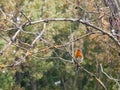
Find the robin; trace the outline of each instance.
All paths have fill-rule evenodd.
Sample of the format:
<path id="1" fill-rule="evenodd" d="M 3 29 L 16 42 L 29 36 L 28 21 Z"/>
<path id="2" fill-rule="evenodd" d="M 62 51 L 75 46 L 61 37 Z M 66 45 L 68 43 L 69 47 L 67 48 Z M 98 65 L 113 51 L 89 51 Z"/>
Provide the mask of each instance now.
<path id="1" fill-rule="evenodd" d="M 81 49 L 76 49 L 75 52 L 75 57 L 78 62 L 78 63 L 82 63 L 83 61 L 83 55 L 81 51 L 79 50 Z"/>

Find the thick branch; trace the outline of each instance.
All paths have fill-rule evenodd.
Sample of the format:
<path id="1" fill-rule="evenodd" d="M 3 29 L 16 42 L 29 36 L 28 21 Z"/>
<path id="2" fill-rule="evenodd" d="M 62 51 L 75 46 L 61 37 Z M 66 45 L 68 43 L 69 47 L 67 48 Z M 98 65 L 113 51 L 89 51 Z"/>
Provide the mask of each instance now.
<path id="1" fill-rule="evenodd" d="M 120 42 L 117 40 L 118 39 L 113 36 L 113 35 L 106 31 L 98 27 L 87 22 L 77 18 L 48 18 L 46 19 L 41 19 L 36 21 L 30 22 L 32 23 L 27 23 L 26 26 L 27 26 L 40 23 L 45 22 L 59 21 L 66 21 L 75 22 L 79 22 L 83 24 L 93 28 L 101 32 L 106 35 L 107 35 L 116 42 L 117 45 L 120 46 Z"/>

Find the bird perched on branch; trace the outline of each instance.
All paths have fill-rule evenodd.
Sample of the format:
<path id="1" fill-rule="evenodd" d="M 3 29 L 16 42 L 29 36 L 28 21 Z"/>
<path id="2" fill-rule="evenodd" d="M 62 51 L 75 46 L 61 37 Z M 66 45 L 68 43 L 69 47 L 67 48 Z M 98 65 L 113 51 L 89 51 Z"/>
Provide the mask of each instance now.
<path id="1" fill-rule="evenodd" d="M 81 64 L 83 61 L 83 54 L 80 49 L 77 48 L 75 51 L 75 57 L 77 61 L 77 63 Z"/>
<path id="2" fill-rule="evenodd" d="M 83 61 L 83 54 L 80 49 L 77 48 L 75 51 L 75 61 L 74 61 L 77 66 L 77 71 Z"/>

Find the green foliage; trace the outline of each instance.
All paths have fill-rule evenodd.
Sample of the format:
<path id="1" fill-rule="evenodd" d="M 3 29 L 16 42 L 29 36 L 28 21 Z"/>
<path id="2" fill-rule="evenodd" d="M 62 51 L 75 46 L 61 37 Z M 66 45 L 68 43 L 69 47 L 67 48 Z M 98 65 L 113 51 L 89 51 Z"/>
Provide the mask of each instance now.
<path id="1" fill-rule="evenodd" d="M 0 83 L 0 89 L 3 90 L 9 90 L 11 87 L 12 89 L 12 87 L 14 83 L 13 80 L 14 82 L 13 76 L 12 78 L 12 74 L 10 74 L 10 71 L 6 69 L 2 70 L 0 70 L 0 81 L 1 85 Z"/>
<path id="2" fill-rule="evenodd" d="M 119 59 L 118 52 L 120 48 L 115 45 L 113 41 L 106 36 L 98 32 L 91 28 L 77 22 L 55 21 L 52 22 L 47 22 L 43 36 L 38 40 L 37 40 L 32 49 L 30 49 L 30 45 L 35 39 L 38 35 L 43 29 L 44 22 L 26 26 L 19 34 L 15 40 L 13 45 L 10 46 L 0 58 L 0 65 L 5 63 L 9 65 L 10 64 L 27 54 L 26 49 L 29 50 L 33 53 L 27 57 L 26 56 L 26 61 L 17 67 L 14 67 L 10 69 L 2 68 L 0 70 L 0 90 L 11 90 L 14 86 L 16 90 L 20 87 L 24 88 L 26 90 L 34 90 L 33 88 L 37 88 L 35 90 L 101 90 L 103 89 L 96 80 L 83 70 L 80 68 L 79 72 L 76 71 L 76 65 L 68 62 L 74 59 L 74 55 L 73 49 L 79 48 L 83 50 L 84 60 L 82 64 L 83 67 L 97 76 L 105 85 L 109 90 L 116 90 L 120 87 L 109 79 L 102 73 L 98 64 L 102 63 L 104 68 L 105 72 L 114 77 L 120 78 L 119 74 L 120 68 L 120 63 Z M 98 26 L 104 30 L 108 31 L 109 26 L 103 24 L 103 21 L 108 23 L 107 19 L 103 19 L 109 17 L 109 10 L 104 6 L 102 1 L 89 0 L 89 2 L 86 0 L 0 0 L 0 7 L 1 5 L 0 18 L 1 16 L 0 23 L 1 33 L 7 40 L 11 40 L 14 34 L 16 33 L 17 29 L 10 29 L 17 27 L 17 28 L 27 22 L 28 22 L 28 17 L 32 22 L 37 21 L 42 19 L 51 18 L 79 18 L 85 20 L 89 20 L 87 21 L 97 26 Z M 71 39 L 75 40 L 76 39 L 87 33 L 86 27 L 95 33 L 95 34 L 85 37 L 80 40 L 73 42 L 68 45 L 64 47 L 54 48 L 48 49 L 49 47 L 63 45 L 71 41 Z M 0 50 L 2 50 L 5 45 L 9 43 L 4 40 L 4 39 L 0 37 Z M 18 17 L 20 17 L 21 21 L 20 23 L 16 22 Z M 22 11 L 25 15 L 25 16 L 19 12 Z M 4 13 L 6 14 L 6 19 L 4 14 Z M 104 13 L 104 16 L 100 15 Z M 59 81 L 57 85 L 55 83 Z"/>
<path id="3" fill-rule="evenodd" d="M 5 45 L 5 41 L 2 39 L 0 39 L 0 49 L 3 49 L 1 48 Z"/>

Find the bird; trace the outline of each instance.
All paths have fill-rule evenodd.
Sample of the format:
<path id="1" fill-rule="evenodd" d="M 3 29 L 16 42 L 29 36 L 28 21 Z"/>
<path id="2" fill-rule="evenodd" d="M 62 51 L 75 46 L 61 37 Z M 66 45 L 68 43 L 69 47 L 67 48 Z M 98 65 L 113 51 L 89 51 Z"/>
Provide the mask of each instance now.
<path id="1" fill-rule="evenodd" d="M 76 59 L 78 63 L 82 63 L 83 61 L 83 54 L 81 50 L 77 48 L 75 51 L 75 59 Z"/>

